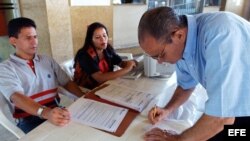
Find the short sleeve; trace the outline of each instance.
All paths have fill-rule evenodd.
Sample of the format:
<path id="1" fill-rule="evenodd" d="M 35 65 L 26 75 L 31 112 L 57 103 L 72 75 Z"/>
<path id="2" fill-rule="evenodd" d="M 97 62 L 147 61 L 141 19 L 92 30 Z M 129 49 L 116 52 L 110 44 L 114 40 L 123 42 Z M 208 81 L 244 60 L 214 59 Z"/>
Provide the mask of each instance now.
<path id="1" fill-rule="evenodd" d="M 15 71 L 14 67 L 10 66 L 12 65 L 8 63 L 0 64 L 0 90 L 3 95 L 10 101 L 10 97 L 13 93 L 18 92 L 24 92 L 24 91 L 21 85 L 21 82 L 17 76 Z"/>
<path id="2" fill-rule="evenodd" d="M 91 58 L 91 56 L 86 52 L 81 52 L 77 58 L 78 58 L 78 63 L 79 61 L 80 66 L 84 71 L 85 72 L 89 75 L 90 75 L 96 72 L 100 71 L 98 64 L 98 62 Z"/>
<path id="3" fill-rule="evenodd" d="M 193 88 L 198 84 L 188 72 L 188 71 L 185 70 L 185 64 L 184 66 L 183 62 L 178 62 L 176 65 L 177 82 L 178 85 L 182 87 L 182 88 L 186 90 L 187 89 Z"/>
<path id="4" fill-rule="evenodd" d="M 53 58 L 50 58 L 51 64 L 52 62 L 53 69 L 55 73 L 57 80 L 60 86 L 65 86 L 70 80 L 69 76 L 67 74 L 60 66 Z"/>
<path id="5" fill-rule="evenodd" d="M 112 47 L 108 47 L 107 50 L 107 54 L 108 56 L 111 60 L 112 65 L 120 65 L 121 61 L 122 63 L 122 58 L 117 54 L 115 52 L 113 48 Z"/>

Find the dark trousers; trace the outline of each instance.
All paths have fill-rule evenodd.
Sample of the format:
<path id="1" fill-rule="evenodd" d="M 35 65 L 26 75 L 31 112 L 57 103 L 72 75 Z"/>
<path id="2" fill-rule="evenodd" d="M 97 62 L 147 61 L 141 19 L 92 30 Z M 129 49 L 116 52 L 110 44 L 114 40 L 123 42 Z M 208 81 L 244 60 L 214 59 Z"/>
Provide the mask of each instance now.
<path id="1" fill-rule="evenodd" d="M 17 125 L 24 133 L 28 133 L 29 132 L 36 127 L 45 121 L 45 120 L 40 118 L 36 116 L 28 116 L 30 117 L 22 118 L 18 119 L 18 121 Z"/>
<path id="2" fill-rule="evenodd" d="M 235 121 L 233 125 L 235 127 L 246 127 L 246 126 L 250 127 L 250 117 L 237 117 L 236 116 Z M 209 141 L 225 141 L 224 136 L 225 136 L 225 132 L 226 132 L 228 131 L 224 131 L 225 129 L 222 131 L 220 132 L 213 137 L 208 140 Z"/>

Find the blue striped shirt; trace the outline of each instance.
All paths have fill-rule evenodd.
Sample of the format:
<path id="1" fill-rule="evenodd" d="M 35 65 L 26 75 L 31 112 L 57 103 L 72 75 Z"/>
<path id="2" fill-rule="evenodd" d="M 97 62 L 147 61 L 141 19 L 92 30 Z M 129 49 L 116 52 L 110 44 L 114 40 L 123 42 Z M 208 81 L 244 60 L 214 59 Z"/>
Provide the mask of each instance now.
<path id="1" fill-rule="evenodd" d="M 250 116 L 250 38 L 250 23 L 242 18 L 232 13 L 226 12 L 217 12 L 215 13 L 209 13 L 194 15 L 187 15 L 188 25 L 188 30 L 186 44 L 182 59 L 177 62 L 177 81 L 180 86 L 185 89 L 194 88 L 199 82 L 206 90 L 209 98 L 205 105 L 205 113 L 209 115 L 221 117 L 231 117 Z"/>

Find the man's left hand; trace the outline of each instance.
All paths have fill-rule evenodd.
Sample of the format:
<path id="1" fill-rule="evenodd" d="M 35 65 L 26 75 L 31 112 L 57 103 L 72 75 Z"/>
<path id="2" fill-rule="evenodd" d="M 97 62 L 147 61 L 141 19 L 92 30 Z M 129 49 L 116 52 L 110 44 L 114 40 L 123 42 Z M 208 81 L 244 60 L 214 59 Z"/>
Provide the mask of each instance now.
<path id="1" fill-rule="evenodd" d="M 179 141 L 179 135 L 177 135 L 174 131 L 170 131 L 164 130 L 157 128 L 155 128 L 151 130 L 144 135 L 144 140 L 147 141 Z"/>

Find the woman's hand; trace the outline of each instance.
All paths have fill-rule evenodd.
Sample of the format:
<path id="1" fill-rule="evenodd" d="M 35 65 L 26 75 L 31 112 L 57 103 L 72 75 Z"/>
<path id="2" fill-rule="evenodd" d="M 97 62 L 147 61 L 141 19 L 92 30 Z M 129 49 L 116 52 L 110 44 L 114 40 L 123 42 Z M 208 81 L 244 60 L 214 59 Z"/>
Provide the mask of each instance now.
<path id="1" fill-rule="evenodd" d="M 125 68 L 129 70 L 130 72 L 135 66 L 136 68 L 136 62 L 132 60 L 128 61 L 124 61 L 127 62 L 123 64 L 125 64 L 124 67 Z"/>

